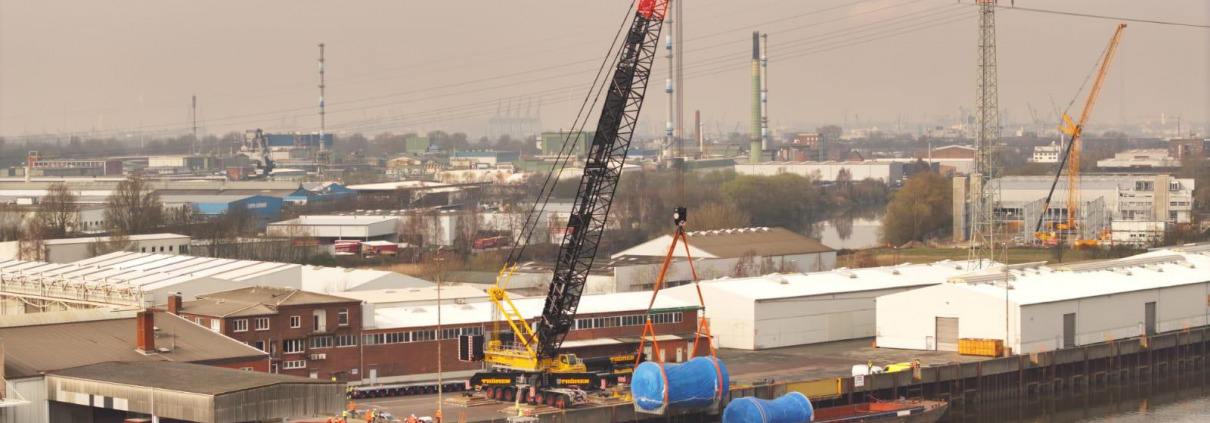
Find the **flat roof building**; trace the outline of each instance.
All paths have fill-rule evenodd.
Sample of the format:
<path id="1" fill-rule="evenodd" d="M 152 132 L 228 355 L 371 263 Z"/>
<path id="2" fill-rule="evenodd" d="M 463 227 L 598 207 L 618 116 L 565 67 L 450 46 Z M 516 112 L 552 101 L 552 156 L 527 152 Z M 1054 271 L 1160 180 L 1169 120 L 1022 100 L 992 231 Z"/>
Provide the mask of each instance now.
<path id="1" fill-rule="evenodd" d="M 53 239 L 43 241 L 43 260 L 52 263 L 69 263 L 94 257 L 93 251 L 105 251 L 120 247 L 124 250 L 140 252 L 153 252 L 171 255 L 187 253 L 191 240 L 190 236 L 165 233 L 161 234 L 128 235 L 122 245 L 104 246 L 115 241 L 108 237 L 92 237 Z M 20 250 L 19 241 L 0 243 L 0 260 L 12 260 L 18 258 Z"/>
<path id="2" fill-rule="evenodd" d="M 0 339 L 4 339 L 4 371 L 10 393 L 16 393 L 29 403 L 0 410 L 0 422 L 43 423 L 55 421 L 91 422 L 73 411 L 74 407 L 62 406 L 55 392 L 60 385 L 48 384 L 49 373 L 109 362 L 143 363 L 167 361 L 205 365 L 210 372 L 219 367 L 265 373 L 269 370 L 268 354 L 170 314 L 162 313 L 94 309 L 0 317 Z"/>
<path id="3" fill-rule="evenodd" d="M 322 379 L 314 379 L 208 367 L 189 363 L 165 362 L 108 362 L 51 372 L 46 378 L 49 387 L 47 398 L 53 416 L 69 417 L 72 422 L 89 423 L 128 418 L 149 417 L 204 423 L 232 423 L 254 421 L 285 421 L 291 418 L 338 414 L 344 408 L 345 384 Z"/>
<path id="4" fill-rule="evenodd" d="M 745 163 L 736 163 L 733 168 L 738 174 L 770 176 L 785 173 L 797 174 L 801 176 L 818 178 L 822 182 L 835 182 L 842 171 L 847 171 L 852 181 L 860 181 L 866 179 L 875 179 L 892 186 L 896 186 L 902 183 L 904 175 L 904 164 L 892 161 L 829 161 L 821 162 L 805 161 L 803 162 L 766 162 L 753 164 Z"/>
<path id="5" fill-rule="evenodd" d="M 329 244 L 337 240 L 358 240 L 367 241 L 374 240 L 395 239 L 399 220 L 398 216 L 380 215 L 306 215 L 293 219 L 268 224 L 267 231 L 272 234 L 285 236 L 318 238 L 321 243 Z"/>
<path id="6" fill-rule="evenodd" d="M 1206 326 L 1210 308 L 1206 300 L 1210 287 L 1210 276 L 1205 269 L 1210 266 L 1209 246 L 1164 249 L 1121 259 L 1067 264 L 1046 265 L 1042 263 L 1017 265 L 950 277 L 946 282 L 911 291 L 877 297 L 877 343 L 878 347 L 923 350 L 956 351 L 961 339 L 998 339 L 1015 354 L 1040 352 Z"/>
<path id="7" fill-rule="evenodd" d="M 948 277 L 966 273 L 970 263 L 944 261 L 930 264 L 908 264 L 888 267 L 857 269 L 839 269 L 823 272 L 772 274 L 764 276 L 732 279 L 726 278 L 700 282 L 698 286 L 705 301 L 712 332 L 720 347 L 750 350 L 774 348 L 837 341 L 875 336 L 875 297 L 940 284 Z M 668 289 L 660 293 L 686 302 L 697 302 L 698 292 L 694 285 L 686 285 Z"/>

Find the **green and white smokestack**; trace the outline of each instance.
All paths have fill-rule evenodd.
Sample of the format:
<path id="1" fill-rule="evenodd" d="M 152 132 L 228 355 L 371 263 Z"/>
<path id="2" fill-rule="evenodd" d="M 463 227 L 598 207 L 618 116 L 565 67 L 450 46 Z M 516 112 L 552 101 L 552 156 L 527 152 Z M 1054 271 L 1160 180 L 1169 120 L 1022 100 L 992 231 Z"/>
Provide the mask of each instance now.
<path id="1" fill-rule="evenodd" d="M 750 155 L 750 163 L 755 164 L 761 162 L 762 145 L 761 128 L 761 111 L 762 107 L 761 94 L 760 59 L 760 33 L 754 30 L 753 35 L 752 74 L 753 92 L 751 132 Z"/>

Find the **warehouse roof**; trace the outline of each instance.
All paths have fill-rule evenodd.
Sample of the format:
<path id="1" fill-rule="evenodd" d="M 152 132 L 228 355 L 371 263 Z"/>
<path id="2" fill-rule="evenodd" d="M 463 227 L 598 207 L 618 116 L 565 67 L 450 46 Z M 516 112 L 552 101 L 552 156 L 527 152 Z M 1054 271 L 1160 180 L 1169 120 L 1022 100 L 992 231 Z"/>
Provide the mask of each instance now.
<path id="1" fill-rule="evenodd" d="M 357 191 L 388 191 L 400 189 L 434 188 L 447 187 L 447 184 L 425 181 L 420 181 L 413 180 L 409 181 L 389 182 L 382 183 L 364 184 L 347 186 L 346 188 Z"/>
<path id="2" fill-rule="evenodd" d="M 1158 250 L 1126 258 L 1074 264 L 1059 264 L 1028 269 L 1010 270 L 1008 300 L 1020 305 L 1039 304 L 1201 283 L 1210 282 L 1210 257 L 1200 252 L 1180 253 L 1170 250 Z M 1005 294 L 1004 283 L 994 280 L 978 283 L 971 282 L 961 283 L 959 278 L 955 278 L 956 286 L 979 293 L 1004 298 Z"/>
<path id="3" fill-rule="evenodd" d="M 45 240 L 44 245 L 59 245 L 82 244 L 86 244 L 102 242 L 108 242 L 110 237 L 85 237 L 81 238 L 69 238 Z M 132 235 L 126 238 L 130 241 L 147 241 L 176 239 L 189 239 L 189 236 L 185 235 L 166 233 L 154 234 Z"/>
<path id="4" fill-rule="evenodd" d="M 644 313 L 651 298 L 651 292 L 629 292 L 625 293 L 590 295 L 583 296 L 577 310 L 577 315 L 631 312 Z M 436 306 L 415 306 L 380 308 L 375 310 L 375 325 L 377 329 L 414 328 L 437 326 Z M 443 306 L 441 320 L 443 325 L 459 325 L 492 322 L 492 304 L 488 302 L 461 304 L 447 304 Z M 530 298 L 512 299 L 520 314 L 528 320 L 541 315 L 546 298 Z M 667 309 L 695 306 L 693 304 L 665 295 L 657 298 L 653 309 Z"/>
<path id="5" fill-rule="evenodd" d="M 207 277 L 235 281 L 243 281 L 267 275 L 295 272 L 302 266 L 295 264 L 211 258 L 180 255 L 170 255 L 124 252 L 115 252 L 67 264 L 13 261 L 0 262 L 0 273 L 11 275 L 35 275 L 41 277 L 60 277 L 65 279 L 91 281 L 107 285 L 142 289 L 148 291 L 164 288 L 181 283 Z"/>
<path id="6" fill-rule="evenodd" d="M 208 316 L 228 317 L 273 315 L 278 313 L 278 307 L 297 305 L 359 303 L 361 300 L 299 290 L 291 288 L 256 286 L 212 293 L 198 296 L 196 300 L 182 302 L 181 311 L 185 313 Z"/>
<path id="7" fill-rule="evenodd" d="M 62 377 L 143 387 L 207 395 L 218 395 L 281 384 L 339 384 L 325 379 L 316 379 L 268 373 L 245 371 L 186 363 L 163 361 L 152 361 L 148 362 L 107 362 L 55 371 L 51 374 Z"/>
<path id="8" fill-rule="evenodd" d="M 703 289 L 714 289 L 722 291 L 736 299 L 765 300 L 805 297 L 939 284 L 945 282 L 946 278 L 966 273 L 973 267 L 966 261 L 946 261 L 926 264 L 908 264 L 884 267 L 856 269 L 838 269 L 830 271 L 808 273 L 776 274 L 756 277 L 731 279 L 727 278 L 701 282 Z M 669 293 L 680 298 L 698 298 L 695 289 L 692 284 L 668 289 Z"/>
<path id="9" fill-rule="evenodd" d="M 0 317 L 0 339 L 4 340 L 5 374 L 8 378 L 31 376 L 50 371 L 70 368 L 109 361 L 161 361 L 212 362 L 237 359 L 247 361 L 266 357 L 266 353 L 168 313 L 155 313 L 156 338 L 160 347 L 171 347 L 171 352 L 146 355 L 136 351 L 136 324 L 134 311 L 42 312 L 34 322 L 23 316 Z"/>
<path id="10" fill-rule="evenodd" d="M 405 302 L 415 302 L 436 301 L 438 295 L 436 284 L 428 287 L 418 287 L 342 292 L 340 296 L 375 304 Z M 460 284 L 442 285 L 440 294 L 443 302 L 449 302 L 459 299 L 488 300 L 488 295 L 484 290 Z"/>
<path id="11" fill-rule="evenodd" d="M 308 304 L 333 304 L 355 302 L 359 300 L 320 293 L 310 292 L 292 288 L 256 286 L 212 293 L 201 296 L 197 298 L 235 300 L 271 305 L 275 307 Z"/>
<path id="12" fill-rule="evenodd" d="M 398 289 L 433 286 L 431 282 L 418 278 L 394 272 L 368 269 L 358 269 L 338 267 L 303 266 L 301 274 L 301 289 L 306 291 L 328 293 L 339 293 L 364 287 L 368 289 Z"/>
<path id="13" fill-rule="evenodd" d="M 336 226 L 361 226 L 397 220 L 398 218 L 394 216 L 368 215 L 305 215 L 297 218 L 279 222 L 272 223 L 271 225 L 313 225 Z"/>
<path id="14" fill-rule="evenodd" d="M 758 227 L 750 228 L 688 232 L 690 252 L 694 258 L 736 258 L 751 254 L 764 257 L 829 252 L 834 250 L 812 239 L 783 228 Z M 665 256 L 671 241 L 671 235 L 665 235 L 613 255 L 614 259 L 626 256 Z M 674 257 L 684 257 L 684 250 L 679 248 L 674 252 Z"/>

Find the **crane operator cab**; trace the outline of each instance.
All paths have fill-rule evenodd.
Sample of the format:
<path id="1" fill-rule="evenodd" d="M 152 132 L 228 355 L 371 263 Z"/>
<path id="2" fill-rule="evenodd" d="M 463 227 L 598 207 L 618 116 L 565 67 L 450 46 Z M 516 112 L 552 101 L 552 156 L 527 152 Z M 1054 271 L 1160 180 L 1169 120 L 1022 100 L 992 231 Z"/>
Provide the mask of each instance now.
<path id="1" fill-rule="evenodd" d="M 586 372 L 586 365 L 574 354 L 559 354 L 556 368 L 551 370 L 557 373 L 579 373 Z"/>

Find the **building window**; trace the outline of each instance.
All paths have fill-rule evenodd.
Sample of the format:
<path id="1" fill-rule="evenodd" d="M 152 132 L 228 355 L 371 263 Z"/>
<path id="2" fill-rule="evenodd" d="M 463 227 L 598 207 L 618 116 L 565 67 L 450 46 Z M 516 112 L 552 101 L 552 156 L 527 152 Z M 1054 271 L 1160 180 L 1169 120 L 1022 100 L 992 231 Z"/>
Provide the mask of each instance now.
<path id="1" fill-rule="evenodd" d="M 295 369 L 306 369 L 306 360 L 294 360 L 292 361 L 283 361 L 281 368 L 286 370 Z"/>
<path id="2" fill-rule="evenodd" d="M 290 327 L 293 328 L 300 328 L 301 326 L 301 317 L 299 316 L 291 316 L 290 319 Z"/>
<path id="3" fill-rule="evenodd" d="M 210 324 L 211 329 L 216 332 L 220 332 L 221 330 L 221 319 L 211 319 Z"/>
<path id="4" fill-rule="evenodd" d="M 238 370 L 247 371 L 253 371 L 255 370 L 251 367 L 242 367 Z"/>
<path id="5" fill-rule="evenodd" d="M 305 339 L 290 339 L 283 341 L 283 351 L 287 354 L 300 353 L 304 352 L 305 348 Z"/>
<path id="6" fill-rule="evenodd" d="M 201 317 L 198 317 L 195 319 L 197 324 L 201 326 L 207 326 L 205 319 Z"/>
<path id="7" fill-rule="evenodd" d="M 313 313 L 313 326 L 312 330 L 318 332 L 322 332 L 326 330 L 326 310 L 315 310 Z"/>
<path id="8" fill-rule="evenodd" d="M 169 245 L 171 246 L 168 246 L 168 251 L 171 252 L 173 251 L 173 246 Z"/>
<path id="9" fill-rule="evenodd" d="M 357 339 L 356 335 L 339 335 L 335 337 L 335 347 L 349 347 L 357 345 Z"/>
<path id="10" fill-rule="evenodd" d="M 333 340 L 332 336 L 320 336 L 318 337 L 314 337 L 310 339 L 310 347 L 313 349 L 329 348 L 333 346 Z"/>
<path id="11" fill-rule="evenodd" d="M 343 326 L 347 326 L 349 323 L 349 310 L 346 308 L 341 308 L 338 313 L 338 325 Z"/>
<path id="12" fill-rule="evenodd" d="M 256 318 L 255 323 L 255 330 L 262 331 L 270 329 L 270 319 L 267 317 L 259 317 L 261 318 Z"/>
<path id="13" fill-rule="evenodd" d="M 232 321 L 233 331 L 238 332 L 244 332 L 248 331 L 248 319 L 237 319 Z"/>
<path id="14" fill-rule="evenodd" d="M 268 351 L 265 346 L 265 341 L 261 340 L 258 340 L 254 342 L 253 346 L 259 350 L 266 352 L 268 352 Z"/>

